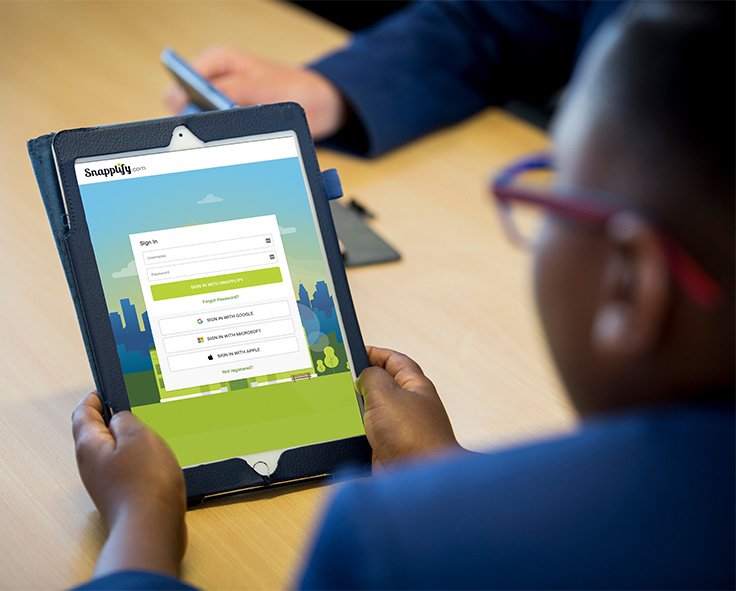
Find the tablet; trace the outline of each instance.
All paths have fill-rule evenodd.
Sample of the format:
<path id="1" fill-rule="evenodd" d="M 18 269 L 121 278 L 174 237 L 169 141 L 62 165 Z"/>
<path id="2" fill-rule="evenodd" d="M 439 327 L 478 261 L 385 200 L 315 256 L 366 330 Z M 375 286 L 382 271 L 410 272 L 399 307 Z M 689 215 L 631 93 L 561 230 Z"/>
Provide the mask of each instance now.
<path id="1" fill-rule="evenodd" d="M 362 419 L 361 400 L 354 387 L 355 376 L 368 364 L 352 303 L 317 162 L 302 109 L 293 103 L 215 112 L 116 126 L 58 132 L 52 139 L 53 155 L 64 203 L 63 249 L 98 389 L 109 413 L 127 408 L 166 439 L 186 474 L 188 497 L 197 498 L 331 474 L 343 463 L 364 464 L 370 460 Z"/>

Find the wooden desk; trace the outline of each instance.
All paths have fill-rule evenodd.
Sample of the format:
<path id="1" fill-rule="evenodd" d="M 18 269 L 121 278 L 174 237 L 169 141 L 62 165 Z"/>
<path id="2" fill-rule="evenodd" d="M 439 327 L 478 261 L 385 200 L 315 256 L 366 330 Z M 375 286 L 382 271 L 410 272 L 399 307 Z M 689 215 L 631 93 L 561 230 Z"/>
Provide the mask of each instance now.
<path id="1" fill-rule="evenodd" d="M 76 474 L 69 418 L 75 403 L 93 386 L 75 316 L 25 150 L 25 140 L 51 130 L 166 116 L 160 97 L 169 80 L 157 59 L 161 48 L 169 43 L 189 57 L 215 42 L 228 43 L 291 63 L 301 63 L 341 44 L 346 36 L 341 30 L 291 6 L 256 2 L 224 3 L 124 2 L 83 3 L 0 2 L 0 215 L 2 340 L 0 387 L 0 584 L 2 588 L 62 588 L 88 578 L 104 536 L 102 525 Z M 321 167 L 339 167 L 347 193 L 357 197 L 378 215 L 374 226 L 403 253 L 401 263 L 350 271 L 349 278 L 367 342 L 400 349 L 414 356 L 438 385 L 462 443 L 478 449 L 568 428 L 573 420 L 543 350 L 529 292 L 528 260 L 506 244 L 487 199 L 483 181 L 507 160 L 545 145 L 543 135 L 498 111 L 488 110 L 469 121 L 371 163 L 322 150 Z M 189 544 L 183 576 L 203 588 L 283 588 L 291 582 L 330 486 L 311 486 L 286 492 L 268 493 L 191 512 L 188 516 Z"/>

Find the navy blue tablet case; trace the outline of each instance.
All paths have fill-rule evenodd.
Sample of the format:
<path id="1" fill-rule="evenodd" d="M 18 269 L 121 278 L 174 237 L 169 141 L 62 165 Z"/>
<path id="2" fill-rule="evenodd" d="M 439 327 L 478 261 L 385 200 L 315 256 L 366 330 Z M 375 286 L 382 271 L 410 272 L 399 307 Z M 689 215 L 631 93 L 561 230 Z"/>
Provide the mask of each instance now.
<path id="1" fill-rule="evenodd" d="M 312 195 L 342 317 L 356 374 L 369 364 L 355 313 L 333 224 L 327 197 L 340 197 L 341 187 L 335 171 L 320 172 L 312 140 L 302 108 L 293 102 L 188 115 L 118 125 L 70 130 L 44 135 L 28 142 L 28 150 L 76 310 L 96 386 L 102 397 L 107 419 L 114 412 L 130 408 L 98 272 L 74 171 L 74 160 L 78 158 L 166 147 L 176 126 L 184 125 L 204 142 L 291 130 L 296 133 Z M 189 503 L 196 503 L 209 495 L 260 488 L 332 474 L 342 465 L 369 470 L 371 451 L 365 435 L 286 451 L 281 456 L 276 471 L 269 476 L 261 476 L 243 460 L 237 458 L 185 469 L 185 478 Z M 63 195 L 58 179 L 63 183 Z"/>

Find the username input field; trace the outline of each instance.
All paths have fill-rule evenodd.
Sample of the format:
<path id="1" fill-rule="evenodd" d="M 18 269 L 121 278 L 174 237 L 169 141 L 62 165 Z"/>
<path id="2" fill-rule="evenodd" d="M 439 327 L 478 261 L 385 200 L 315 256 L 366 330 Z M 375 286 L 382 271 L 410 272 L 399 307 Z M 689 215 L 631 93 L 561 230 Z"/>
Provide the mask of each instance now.
<path id="1" fill-rule="evenodd" d="M 146 267 L 178 261 L 180 262 L 192 259 L 199 259 L 207 257 L 217 257 L 227 255 L 242 254 L 246 251 L 272 246 L 273 242 L 271 234 L 262 235 L 187 245 L 162 249 L 151 249 L 143 251 L 142 255 Z"/>
<path id="2" fill-rule="evenodd" d="M 152 282 L 192 276 L 209 275 L 224 272 L 272 265 L 278 262 L 276 253 L 271 251 L 223 257 L 222 258 L 160 266 L 147 269 L 148 280 Z"/>

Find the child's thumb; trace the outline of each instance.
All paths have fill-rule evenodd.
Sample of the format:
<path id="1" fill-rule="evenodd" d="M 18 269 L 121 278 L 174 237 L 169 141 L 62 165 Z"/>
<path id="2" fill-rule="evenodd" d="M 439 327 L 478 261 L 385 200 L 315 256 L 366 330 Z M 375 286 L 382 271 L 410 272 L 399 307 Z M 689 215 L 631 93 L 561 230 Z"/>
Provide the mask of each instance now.
<path id="1" fill-rule="evenodd" d="M 369 410 L 378 406 L 385 402 L 387 398 L 398 386 L 392 376 L 385 369 L 373 366 L 365 369 L 360 375 L 355 384 L 356 390 L 363 396 L 365 409 Z"/>
<path id="2" fill-rule="evenodd" d="M 109 427 L 116 441 L 122 441 L 134 438 L 139 435 L 143 426 L 138 418 L 133 415 L 130 411 L 121 411 L 114 414 L 109 423 Z"/>

